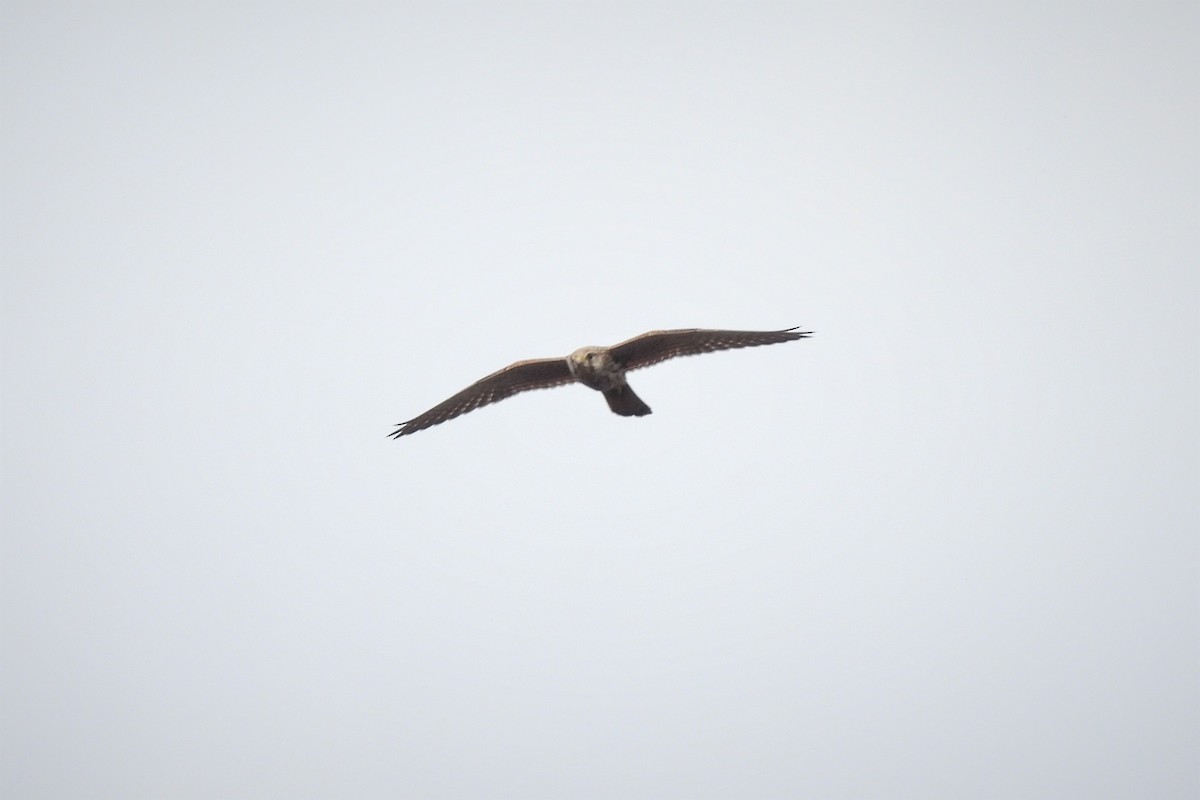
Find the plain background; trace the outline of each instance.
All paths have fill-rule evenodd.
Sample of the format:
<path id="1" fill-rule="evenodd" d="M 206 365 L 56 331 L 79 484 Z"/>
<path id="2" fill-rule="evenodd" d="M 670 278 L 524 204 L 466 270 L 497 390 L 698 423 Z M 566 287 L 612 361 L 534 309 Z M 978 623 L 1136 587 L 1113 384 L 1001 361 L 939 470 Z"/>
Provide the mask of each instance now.
<path id="1" fill-rule="evenodd" d="M 1200 17 L 1195 3 L 38 3 L 3 3 L 3 752 L 2 793 L 10 798 L 433 798 L 437 797 L 1188 798 L 1200 794 L 1200 355 L 1198 258 Z M 531 393 L 394 442 L 390 428 L 504 364 L 671 327 L 777 328 L 813 328 L 807 341 L 675 361 L 632 376 L 653 416 L 621 419 L 582 386 Z"/>

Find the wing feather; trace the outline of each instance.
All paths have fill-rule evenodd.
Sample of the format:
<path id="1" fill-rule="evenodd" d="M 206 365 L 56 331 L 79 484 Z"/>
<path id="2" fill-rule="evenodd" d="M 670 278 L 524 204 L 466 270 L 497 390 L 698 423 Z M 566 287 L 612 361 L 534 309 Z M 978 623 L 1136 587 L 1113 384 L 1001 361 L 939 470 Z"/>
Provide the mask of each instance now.
<path id="1" fill-rule="evenodd" d="M 519 361 L 485 377 L 420 415 L 398 425 L 397 430 L 388 435 L 397 438 L 436 425 L 486 405 L 494 403 L 525 391 L 547 388 L 575 382 L 564 358 L 551 358 Z"/>
<path id="2" fill-rule="evenodd" d="M 627 370 L 641 369 L 672 358 L 700 354 L 722 350 L 758 346 L 786 342 L 809 337 L 812 333 L 791 328 L 779 331 L 743 331 L 700 329 L 685 329 L 648 332 L 632 338 L 611 348 L 614 358 Z"/>

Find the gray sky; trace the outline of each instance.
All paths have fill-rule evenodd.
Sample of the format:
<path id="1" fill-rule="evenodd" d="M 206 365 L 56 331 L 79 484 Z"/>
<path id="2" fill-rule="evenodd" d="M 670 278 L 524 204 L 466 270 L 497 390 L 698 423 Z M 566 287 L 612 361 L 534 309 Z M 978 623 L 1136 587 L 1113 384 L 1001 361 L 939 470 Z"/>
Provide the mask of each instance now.
<path id="1" fill-rule="evenodd" d="M 784 798 L 1186 798 L 1200 794 L 1200 366 L 1198 14 L 1195 3 L 787 4 L 60 4 L 3 4 L 3 482 L 2 794 L 14 798 Z M 783 328 L 799 324 L 818 332 L 803 342 L 671 362 L 633 376 L 653 416 L 621 419 L 582 386 L 528 394 L 396 442 L 390 428 L 504 364 L 668 327 Z"/>

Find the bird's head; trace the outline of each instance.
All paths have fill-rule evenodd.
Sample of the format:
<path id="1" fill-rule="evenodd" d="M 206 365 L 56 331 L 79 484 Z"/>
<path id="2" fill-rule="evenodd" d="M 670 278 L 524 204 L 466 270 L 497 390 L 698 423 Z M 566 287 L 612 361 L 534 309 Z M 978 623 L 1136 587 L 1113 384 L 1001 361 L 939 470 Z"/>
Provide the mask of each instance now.
<path id="1" fill-rule="evenodd" d="M 592 347 L 583 347 L 574 351 L 568 358 L 577 365 L 586 365 L 590 366 L 598 362 L 602 353 L 602 348 Z"/>
<path id="2" fill-rule="evenodd" d="M 607 354 L 604 348 L 594 347 L 584 347 L 576 350 L 568 356 L 568 366 L 572 374 L 578 377 L 586 375 L 594 375 L 606 369 L 607 365 Z"/>

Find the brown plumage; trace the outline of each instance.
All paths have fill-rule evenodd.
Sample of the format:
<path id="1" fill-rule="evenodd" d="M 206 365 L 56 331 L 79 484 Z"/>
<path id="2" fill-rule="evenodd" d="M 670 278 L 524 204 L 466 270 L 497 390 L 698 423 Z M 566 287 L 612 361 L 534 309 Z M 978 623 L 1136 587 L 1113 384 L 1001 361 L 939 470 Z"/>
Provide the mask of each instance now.
<path id="1" fill-rule="evenodd" d="M 578 382 L 602 392 L 612 412 L 625 416 L 645 416 L 652 411 L 627 385 L 625 372 L 650 366 L 672 358 L 724 350 L 786 342 L 809 337 L 811 332 L 792 329 L 765 332 L 694 329 L 655 331 L 642 334 L 611 347 L 583 347 L 566 357 L 519 361 L 480 380 L 424 413 L 403 423 L 388 436 L 398 438 L 432 426 L 521 392 Z"/>

